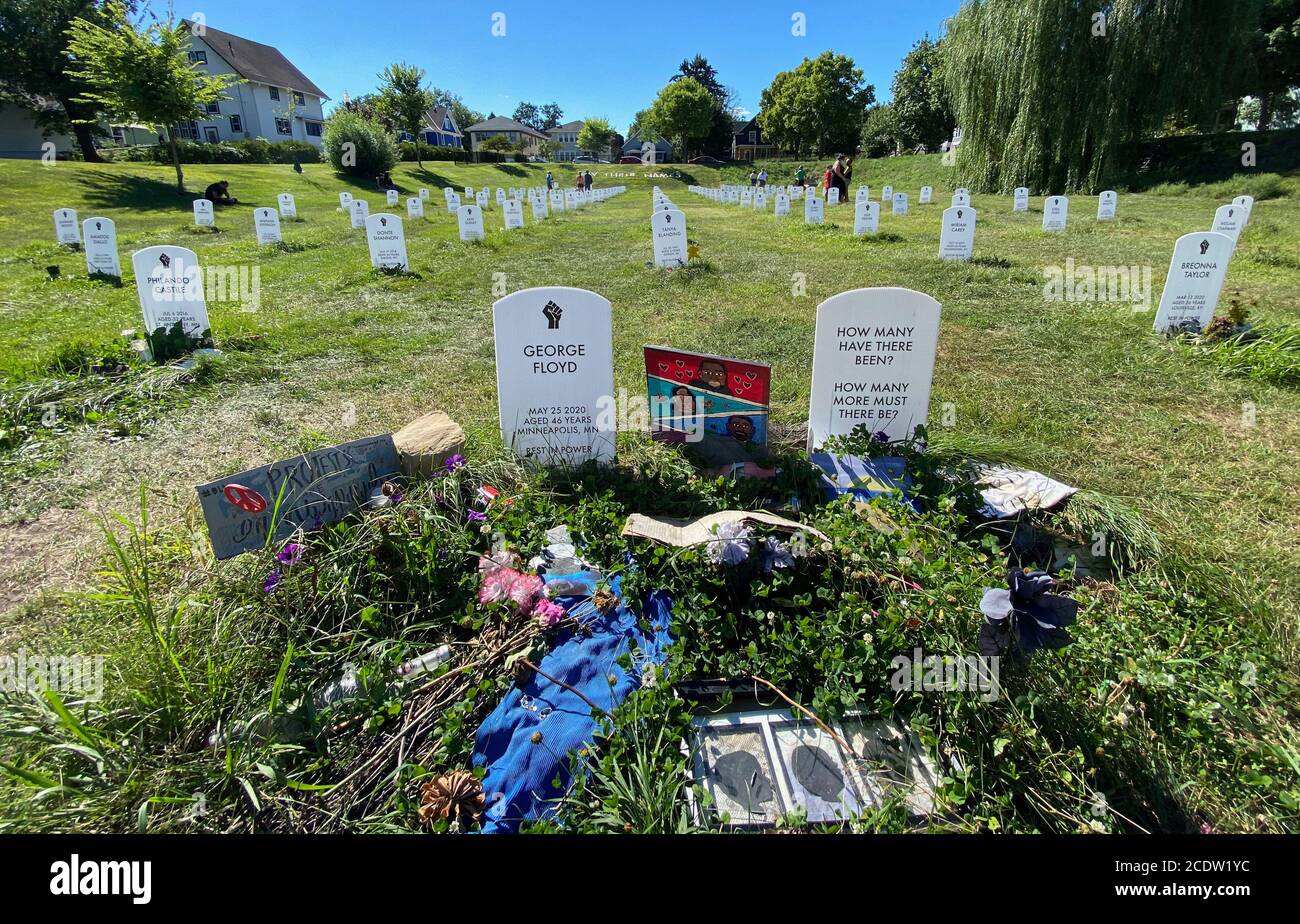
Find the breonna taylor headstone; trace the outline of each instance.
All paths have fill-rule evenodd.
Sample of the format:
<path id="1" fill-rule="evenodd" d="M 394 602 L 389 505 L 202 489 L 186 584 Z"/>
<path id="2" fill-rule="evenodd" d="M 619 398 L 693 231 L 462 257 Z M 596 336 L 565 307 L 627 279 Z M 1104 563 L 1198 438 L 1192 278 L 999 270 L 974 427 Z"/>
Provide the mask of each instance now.
<path id="1" fill-rule="evenodd" d="M 122 275 L 118 252 L 114 221 L 103 217 L 92 217 L 83 221 L 83 238 L 88 273 L 93 274 L 97 273 L 118 277 Z"/>
<path id="2" fill-rule="evenodd" d="M 808 432 L 810 449 L 819 448 L 829 436 L 847 434 L 859 425 L 892 441 L 910 437 L 916 426 L 926 423 L 940 316 L 940 303 L 926 294 L 903 288 L 863 288 L 840 293 L 822 302 L 817 311 Z"/>
<path id="3" fill-rule="evenodd" d="M 968 261 L 972 256 L 976 222 L 976 211 L 969 207 L 951 207 L 943 212 L 939 248 L 940 259 L 951 260 Z"/>
<path id="4" fill-rule="evenodd" d="M 57 243 L 67 245 L 79 245 L 81 241 L 77 212 L 72 209 L 63 208 L 54 210 L 53 215 Z"/>
<path id="5" fill-rule="evenodd" d="M 565 287 L 544 287 L 521 290 L 496 301 L 493 310 L 499 413 L 502 440 L 517 456 L 547 465 L 577 465 L 592 459 L 610 461 L 614 460 L 615 417 L 611 405 L 613 398 L 612 327 L 610 302 L 592 291 Z"/>
<path id="6" fill-rule="evenodd" d="M 686 217 L 680 210 L 669 209 L 654 212 L 651 219 L 655 267 L 671 267 L 684 266 L 688 261 L 686 227 Z"/>
<path id="7" fill-rule="evenodd" d="M 1210 231 L 1183 235 L 1176 242 L 1153 328 L 1160 333 L 1183 331 L 1196 332 L 1202 331 L 1212 318 L 1233 250 L 1233 242 L 1226 234 Z"/>
<path id="8" fill-rule="evenodd" d="M 398 270 L 405 272 L 409 269 L 409 264 L 402 220 L 396 215 L 381 213 L 367 217 L 365 224 L 366 234 L 372 266 L 377 269 Z"/>

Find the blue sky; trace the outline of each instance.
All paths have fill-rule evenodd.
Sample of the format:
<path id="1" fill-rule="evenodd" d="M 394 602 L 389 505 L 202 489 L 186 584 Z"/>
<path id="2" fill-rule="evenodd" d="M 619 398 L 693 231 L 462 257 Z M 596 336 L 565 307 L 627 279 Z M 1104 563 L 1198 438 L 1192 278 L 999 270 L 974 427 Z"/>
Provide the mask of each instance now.
<path id="1" fill-rule="evenodd" d="M 520 101 L 560 103 L 568 120 L 599 116 L 623 132 L 637 110 L 646 107 L 683 59 L 700 52 L 717 68 L 722 82 L 738 91 L 740 104 L 753 113 L 772 76 L 828 49 L 851 56 L 884 101 L 895 69 L 915 41 L 927 33 L 935 37 L 960 4 L 959 0 L 794 0 L 727 3 L 704 0 L 604 0 L 573 3 L 514 0 L 410 2 L 406 0 L 321 0 L 317 2 L 249 0 L 190 1 L 213 27 L 276 46 L 335 101 L 375 89 L 378 71 L 395 60 L 425 67 L 430 82 L 457 92 L 475 110 L 510 115 Z M 793 13 L 806 15 L 806 37 L 791 35 Z M 493 13 L 504 13 L 505 36 L 492 36 Z M 182 1 L 175 13 L 188 17 L 191 11 Z"/>

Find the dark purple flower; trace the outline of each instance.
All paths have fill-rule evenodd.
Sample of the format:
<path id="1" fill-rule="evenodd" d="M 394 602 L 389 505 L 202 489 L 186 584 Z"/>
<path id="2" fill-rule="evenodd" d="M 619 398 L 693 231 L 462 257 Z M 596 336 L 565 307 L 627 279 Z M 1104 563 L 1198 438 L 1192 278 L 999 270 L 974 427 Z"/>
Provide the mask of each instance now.
<path id="1" fill-rule="evenodd" d="M 876 442 L 883 444 L 887 444 L 891 441 L 886 431 L 881 430 L 876 432 L 872 435 L 872 439 Z"/>
<path id="2" fill-rule="evenodd" d="M 467 510 L 467 520 L 471 522 L 482 522 L 486 520 L 486 516 L 485 513 L 475 510 Z"/>
<path id="3" fill-rule="evenodd" d="M 447 473 L 453 473 L 467 464 L 464 455 L 457 453 L 450 456 L 446 461 L 445 466 Z"/>
<path id="4" fill-rule="evenodd" d="M 303 548 L 300 543 L 292 542 L 288 542 L 280 551 L 276 556 L 276 562 L 287 567 L 291 568 L 298 564 L 303 554 Z"/>
<path id="5" fill-rule="evenodd" d="M 271 571 L 265 580 L 262 586 L 263 591 L 267 593 L 273 593 L 282 581 L 282 573 L 277 569 Z"/>

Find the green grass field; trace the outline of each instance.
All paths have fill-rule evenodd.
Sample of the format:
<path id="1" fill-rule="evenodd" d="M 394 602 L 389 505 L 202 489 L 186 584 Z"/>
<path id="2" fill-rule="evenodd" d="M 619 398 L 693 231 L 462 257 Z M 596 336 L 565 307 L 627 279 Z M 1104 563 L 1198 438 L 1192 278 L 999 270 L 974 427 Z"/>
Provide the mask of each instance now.
<path id="1" fill-rule="evenodd" d="M 683 512 L 754 499 L 739 488 L 692 482 L 687 496 L 664 490 L 680 465 L 633 433 L 620 436 L 624 480 L 537 485 L 499 460 L 491 317 L 493 286 L 571 285 L 595 290 L 614 304 L 615 388 L 643 392 L 642 344 L 664 344 L 772 363 L 775 423 L 792 428 L 806 420 L 815 307 L 832 294 L 862 286 L 906 286 L 932 295 L 944 306 L 930 417 L 935 452 L 1025 464 L 1088 491 L 1067 524 L 1087 543 L 1100 535 L 1138 564 L 1111 581 L 1078 586 L 1086 610 L 1075 646 L 1051 657 L 999 706 L 942 705 L 934 695 L 892 705 L 879 677 L 852 677 L 854 630 L 827 616 L 824 636 L 799 617 L 756 637 L 745 664 L 704 617 L 690 625 L 681 666 L 701 672 L 764 672 L 827 712 L 856 701 L 902 712 L 933 742 L 960 751 L 965 769 L 947 789 L 955 829 L 1112 830 L 1289 830 L 1300 820 L 1300 761 L 1293 690 L 1300 606 L 1300 403 L 1293 351 L 1239 362 L 1150 331 L 1174 239 L 1209 226 L 1215 207 L 1244 192 L 1260 197 L 1229 270 L 1220 307 L 1239 302 L 1269 331 L 1300 323 L 1300 175 L 1267 175 L 1121 195 L 1118 221 L 1097 223 L 1093 197 L 1074 197 L 1068 233 L 1041 233 L 1041 198 L 1014 215 L 1009 197 L 974 195 L 979 221 L 973 262 L 948 265 L 937 258 L 939 216 L 957 182 L 936 156 L 858 162 L 854 181 L 910 193 L 909 216 L 882 215 L 879 236 L 854 238 L 850 205 L 830 209 L 824 227 L 805 227 L 797 202 L 787 220 L 708 202 L 685 188 L 739 179 L 741 168 L 596 166 L 596 185 L 628 185 L 615 200 L 508 233 L 492 208 L 485 243 L 460 243 L 438 187 L 540 185 L 546 165 L 403 165 L 393 173 L 405 196 L 432 188 L 425 220 L 406 223 L 411 276 L 372 273 L 364 238 L 335 207 L 345 188 L 382 210 L 382 195 L 335 176 L 328 167 L 187 166 L 189 190 L 224 177 L 242 204 L 219 210 L 217 231 L 197 230 L 167 167 L 0 162 L 0 650 L 104 651 L 117 693 L 73 716 L 45 700 L 14 709 L 0 756 L 13 781 L 0 797 L 0 828 L 187 830 L 179 817 L 194 786 L 208 791 L 217 830 L 413 827 L 409 788 L 431 770 L 465 764 L 472 717 L 500 696 L 505 672 L 485 673 L 481 686 L 421 707 L 421 753 L 367 763 L 402 706 L 383 705 L 332 747 L 256 745 L 215 758 L 194 747 L 213 722 L 238 710 L 283 710 L 288 688 L 323 678 L 361 647 L 374 659 L 397 658 L 449 633 L 481 629 L 465 578 L 412 583 L 392 576 L 369 523 L 321 538 L 323 568 L 290 607 L 257 591 L 266 558 L 212 563 L 192 490 L 199 483 L 310 448 L 390 430 L 435 407 L 448 411 L 467 431 L 470 462 L 492 477 L 532 486 L 519 510 L 575 520 L 593 535 L 615 537 L 624 512 Z M 193 247 L 204 265 L 259 267 L 262 298 L 255 313 L 226 302 L 208 305 L 221 357 L 188 372 L 147 368 L 129 357 L 119 331 L 141 325 L 128 254 L 159 242 Z M 884 638 L 973 651 L 980 583 L 1000 580 L 979 539 L 939 517 L 915 524 L 916 536 L 936 534 L 927 609 L 939 622 L 895 635 L 877 628 L 874 657 L 890 660 Z M 1151 266 L 1150 307 L 1044 300 L 1044 269 L 1075 266 Z M 53 243 L 53 208 L 114 218 L 127 277 L 121 287 L 86 278 L 83 257 Z M 686 213 L 700 263 L 676 273 L 650 269 L 650 190 L 657 182 Z M 150 528 L 119 560 L 108 568 L 99 522 L 116 512 L 138 522 L 144 488 Z M 301 221 L 283 222 L 283 247 L 256 247 L 251 211 L 293 192 Z M 893 574 L 913 547 L 876 547 L 833 513 L 827 529 Z M 573 826 L 602 829 L 589 804 L 610 776 L 599 772 L 566 810 Z M 697 609 L 729 625 L 749 611 L 701 589 Z M 648 695 L 625 727 L 678 720 L 670 705 Z M 609 760 L 638 758 L 619 725 L 606 751 Z M 517 518 L 506 531 L 524 548 L 542 531 Z M 705 578 L 673 572 L 687 596 Z M 921 183 L 935 187 L 935 205 L 916 203 Z M 573 167 L 552 165 L 560 187 L 571 185 Z M 772 166 L 773 184 L 789 178 L 792 163 Z M 128 575 L 151 575 L 143 598 Z M 1114 812 L 1089 810 L 1102 791 Z"/>

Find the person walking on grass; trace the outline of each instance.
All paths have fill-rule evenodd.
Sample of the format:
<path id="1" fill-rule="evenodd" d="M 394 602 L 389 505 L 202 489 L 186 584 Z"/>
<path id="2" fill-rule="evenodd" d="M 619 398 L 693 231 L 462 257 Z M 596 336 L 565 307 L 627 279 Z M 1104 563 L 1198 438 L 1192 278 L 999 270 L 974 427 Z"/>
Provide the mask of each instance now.
<path id="1" fill-rule="evenodd" d="M 761 189 L 766 187 L 768 176 L 766 169 L 764 168 L 759 171 L 757 179 L 759 189 Z"/>
<path id="2" fill-rule="evenodd" d="M 795 174 L 795 185 L 801 187 L 801 188 L 805 186 L 806 175 L 805 168 L 800 164 Z"/>
<path id="3" fill-rule="evenodd" d="M 749 184 L 752 188 L 757 185 L 757 174 L 752 169 L 749 175 Z"/>
<path id="4" fill-rule="evenodd" d="M 553 189 L 553 177 L 552 172 L 548 171 L 545 178 L 546 188 L 548 192 Z"/>

